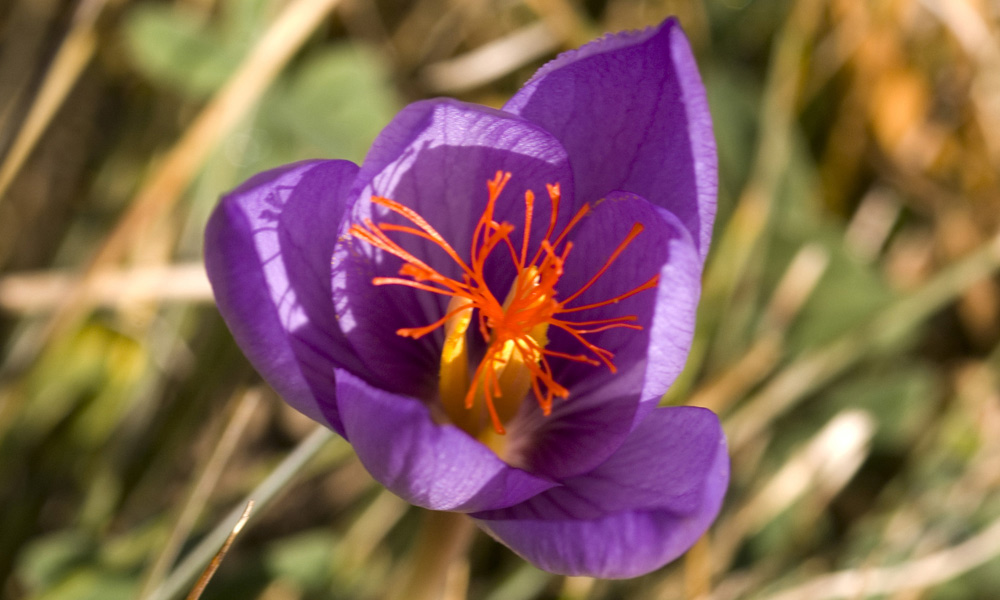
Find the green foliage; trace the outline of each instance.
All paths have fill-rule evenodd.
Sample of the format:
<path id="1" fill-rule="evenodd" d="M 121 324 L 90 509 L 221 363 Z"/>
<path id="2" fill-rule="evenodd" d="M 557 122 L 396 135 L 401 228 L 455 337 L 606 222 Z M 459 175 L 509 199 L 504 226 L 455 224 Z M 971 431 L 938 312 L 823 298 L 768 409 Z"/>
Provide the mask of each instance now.
<path id="1" fill-rule="evenodd" d="M 174 89 L 191 98 L 204 98 L 220 87 L 237 66 L 245 51 L 243 47 L 220 36 L 205 26 L 201 19 L 165 4 L 141 4 L 128 13 L 122 33 L 132 61 L 145 75 L 165 89 Z"/>
<path id="2" fill-rule="evenodd" d="M 325 157 L 346 159 L 360 162 L 374 138 L 400 107 L 386 67 L 376 52 L 362 44 L 340 43 L 312 51 L 277 81 L 256 112 L 256 118 L 242 131 L 231 136 L 223 150 L 224 157 L 240 167 L 232 179 L 241 180 L 262 169 L 306 158 Z M 266 1 L 224 3 L 225 18 L 221 24 L 206 23 L 204 18 L 177 8 L 156 4 L 141 4 L 130 10 L 124 24 L 125 41 L 135 67 L 157 85 L 195 100 L 204 99 L 221 87 L 244 58 L 254 37 L 266 23 Z"/>
<path id="3" fill-rule="evenodd" d="M 824 399 L 824 409 L 830 416 L 848 408 L 861 408 L 873 415 L 878 425 L 874 441 L 877 451 L 888 452 L 903 452 L 918 440 L 936 410 L 936 401 L 942 394 L 941 383 L 927 364 L 917 363 L 902 363 L 898 364 L 874 364 L 861 369 L 857 375 L 831 387 Z"/>
<path id="4" fill-rule="evenodd" d="M 270 574 L 275 579 L 282 578 L 294 583 L 299 589 L 316 592 L 326 589 L 331 585 L 331 568 L 334 563 L 335 539 L 328 531 L 316 530 L 289 537 L 272 544 L 265 557 L 265 563 Z"/>
<path id="5" fill-rule="evenodd" d="M 44 590 L 55 586 L 77 567 L 89 562 L 89 558 L 95 550 L 93 542 L 80 532 L 70 530 L 56 533 L 35 540 L 24 551 L 19 562 L 19 576 L 26 587 L 31 590 Z"/>
<path id="6" fill-rule="evenodd" d="M 136 591 L 137 582 L 133 572 L 113 567 L 102 560 L 102 551 L 95 541 L 84 536 L 81 532 L 68 530 L 37 539 L 26 548 L 19 562 L 17 575 L 31 593 L 31 597 L 41 600 L 115 600 L 132 598 Z"/>
<path id="7" fill-rule="evenodd" d="M 286 86 L 276 90 L 260 115 L 275 134 L 283 130 L 315 150 L 319 156 L 338 157 L 360 162 L 374 138 L 400 108 L 384 65 L 374 51 L 362 45 L 341 44 L 316 53 L 296 71 Z"/>
<path id="8" fill-rule="evenodd" d="M 241 175 L 247 176 L 262 169 L 306 158 L 341 158 L 360 163 L 375 137 L 401 106 L 389 84 L 389 77 L 380 59 L 372 50 L 360 45 L 340 44 L 317 51 L 278 83 L 266 97 L 249 132 L 256 144 L 252 155 L 247 155 L 240 161 Z"/>

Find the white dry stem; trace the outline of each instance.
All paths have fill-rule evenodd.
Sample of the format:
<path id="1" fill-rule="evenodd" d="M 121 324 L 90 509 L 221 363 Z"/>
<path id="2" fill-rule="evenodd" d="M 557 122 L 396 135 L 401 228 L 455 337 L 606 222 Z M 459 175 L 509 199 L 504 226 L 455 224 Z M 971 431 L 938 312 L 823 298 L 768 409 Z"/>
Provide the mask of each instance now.
<path id="1" fill-rule="evenodd" d="M 199 262 L 167 265 L 144 266 L 126 269 L 108 270 L 96 274 L 92 284 L 87 287 L 85 301 L 94 306 L 104 308 L 121 308 L 135 303 L 150 302 L 211 302 L 212 292 L 203 265 Z M 78 282 L 80 275 L 62 270 L 11 274 L 0 278 L 0 310 L 21 315 L 31 315 L 49 312 L 57 308 Z"/>
<path id="2" fill-rule="evenodd" d="M 467 90 L 492 81 L 553 52 L 559 48 L 560 40 L 554 36 L 543 21 L 520 29 L 508 35 L 488 43 L 463 55 L 426 66 L 422 74 L 422 78 L 426 86 L 434 92 L 451 93 Z"/>
<path id="3" fill-rule="evenodd" d="M 914 560 L 888 567 L 850 569 L 820 576 L 803 584 L 771 596 L 767 600 L 797 600 L 803 598 L 814 600 L 831 600 L 844 598 L 859 599 L 877 595 L 888 595 L 903 591 L 927 588 L 954 578 L 1000 555 L 1000 517 L 978 534 L 962 543 Z"/>
<path id="4" fill-rule="evenodd" d="M 871 440 L 876 429 L 875 419 L 866 411 L 853 409 L 840 412 L 807 444 L 792 457 L 735 515 L 718 526 L 715 542 L 716 569 L 726 568 L 740 543 L 747 536 L 755 533 L 809 492 L 828 498 L 841 489 L 853 476 L 869 453 Z"/>

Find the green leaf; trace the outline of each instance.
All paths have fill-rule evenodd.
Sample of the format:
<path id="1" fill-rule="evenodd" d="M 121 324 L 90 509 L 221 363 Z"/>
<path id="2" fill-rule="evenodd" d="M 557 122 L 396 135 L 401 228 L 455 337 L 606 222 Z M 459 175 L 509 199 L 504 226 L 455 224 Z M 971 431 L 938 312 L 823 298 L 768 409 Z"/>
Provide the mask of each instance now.
<path id="1" fill-rule="evenodd" d="M 364 47 L 355 45 L 341 45 L 315 54 L 295 73 L 286 87 L 271 98 L 272 102 L 265 106 L 265 114 L 272 113 L 274 126 L 283 126 L 308 146 L 313 146 L 321 156 L 361 161 L 375 137 L 398 110 L 399 104 L 394 90 L 390 85 L 386 67 L 374 52 Z"/>
<path id="2" fill-rule="evenodd" d="M 300 65 L 284 74 L 263 99 L 254 119 L 227 139 L 214 165 L 222 177 L 232 178 L 231 186 L 259 171 L 296 161 L 313 158 L 347 159 L 360 164 L 374 139 L 395 114 L 401 105 L 384 63 L 376 53 L 360 45 L 345 44 L 319 49 L 304 56 Z"/>
<path id="3" fill-rule="evenodd" d="M 82 569 L 73 573 L 64 581 L 57 586 L 37 597 L 37 600 L 131 600 L 136 592 L 136 581 L 132 578 L 124 575 L 100 571 L 92 569 Z"/>
<path id="4" fill-rule="evenodd" d="M 936 405 L 935 399 L 941 394 L 940 382 L 931 368 L 925 364 L 905 362 L 898 364 L 871 365 L 856 376 L 830 389 L 823 405 L 830 415 L 847 408 L 863 408 L 874 416 L 879 425 L 873 442 L 877 445 L 903 452 L 921 434 Z"/>
<path id="5" fill-rule="evenodd" d="M 331 578 L 331 566 L 333 562 L 335 538 L 329 531 L 310 531 L 281 540 L 270 547 L 265 559 L 267 567 L 272 577 L 290 580 L 305 590 L 321 590 L 328 586 Z"/>
<path id="6" fill-rule="evenodd" d="M 81 532 L 66 530 L 35 539 L 24 549 L 17 566 L 17 576 L 34 594 L 53 587 L 73 569 L 88 561 L 94 550 L 92 541 Z"/>
<path id="7" fill-rule="evenodd" d="M 201 98 L 218 89 L 239 63 L 244 51 L 239 45 L 227 43 L 216 35 L 193 14 L 164 5 L 139 4 L 127 14 L 123 24 L 123 31 L 130 58 L 137 69 L 159 85 L 174 89 L 185 96 Z"/>

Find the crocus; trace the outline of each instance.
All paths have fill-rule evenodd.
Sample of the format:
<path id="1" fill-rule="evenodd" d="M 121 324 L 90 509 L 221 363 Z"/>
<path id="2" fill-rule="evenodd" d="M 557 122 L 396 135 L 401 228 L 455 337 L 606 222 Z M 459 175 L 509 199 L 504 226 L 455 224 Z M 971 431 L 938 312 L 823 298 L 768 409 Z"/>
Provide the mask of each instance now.
<path id="1" fill-rule="evenodd" d="M 223 198 L 206 228 L 206 265 L 220 310 L 240 347 L 271 386 L 293 407 L 344 436 L 373 477 L 412 505 L 467 514 L 486 532 L 538 567 L 557 573 L 615 578 L 642 575 L 678 557 L 705 532 L 720 508 L 729 476 L 724 434 L 714 413 L 695 407 L 658 407 L 658 401 L 681 371 L 692 339 L 701 275 L 715 213 L 716 153 L 704 90 L 688 43 L 675 20 L 650 30 L 606 36 L 545 65 L 500 111 L 443 98 L 408 105 L 379 135 L 361 166 L 342 160 L 310 160 L 259 173 Z"/>

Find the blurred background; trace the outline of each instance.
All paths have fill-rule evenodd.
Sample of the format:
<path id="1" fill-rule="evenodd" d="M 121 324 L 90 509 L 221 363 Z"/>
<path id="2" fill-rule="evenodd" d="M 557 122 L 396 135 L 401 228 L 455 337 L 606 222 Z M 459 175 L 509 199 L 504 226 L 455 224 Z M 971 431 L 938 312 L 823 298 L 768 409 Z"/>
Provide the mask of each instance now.
<path id="1" fill-rule="evenodd" d="M 293 0 L 6 0 L 0 11 L 0 597 L 54 600 L 183 597 L 252 496 L 257 508 L 202 598 L 381 599 L 398 573 L 417 528 L 418 513 L 371 481 L 346 444 L 288 408 L 260 380 L 239 352 L 214 307 L 200 261 L 202 228 L 220 193 L 260 170 L 307 157 L 362 159 L 371 139 L 405 102 L 441 94 L 498 107 L 544 62 L 607 31 L 646 27 L 676 14 L 691 38 L 709 93 L 720 157 L 719 212 L 695 344 L 687 369 L 664 401 L 708 406 L 721 414 L 732 448 L 733 482 L 722 514 L 709 535 L 681 560 L 636 581 L 611 582 L 547 575 L 481 534 L 450 577 L 450 597 L 484 599 L 834 598 L 971 599 L 1000 597 L 1000 237 L 1000 3 L 992 0 Z"/>

